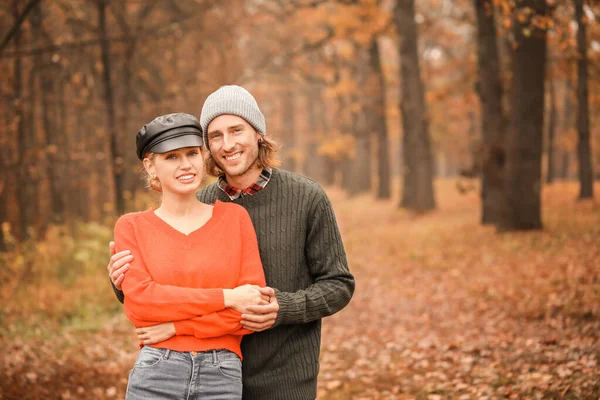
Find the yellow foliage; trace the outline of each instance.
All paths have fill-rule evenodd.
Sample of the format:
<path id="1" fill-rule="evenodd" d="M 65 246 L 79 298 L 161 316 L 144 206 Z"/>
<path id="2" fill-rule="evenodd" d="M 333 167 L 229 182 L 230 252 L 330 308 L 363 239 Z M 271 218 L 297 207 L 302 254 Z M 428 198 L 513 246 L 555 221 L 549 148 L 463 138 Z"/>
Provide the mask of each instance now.
<path id="1" fill-rule="evenodd" d="M 355 158 L 356 154 L 355 138 L 350 134 L 338 134 L 324 140 L 322 144 L 318 146 L 317 151 L 318 154 L 328 157 L 334 160 L 338 160 L 347 157 Z"/>
<path id="2" fill-rule="evenodd" d="M 51 226 L 44 241 L 37 242 L 33 241 L 19 244 L 9 240 L 9 252 L 0 253 L 0 260 L 5 267 L 0 275 L 0 300 L 3 304 L 3 309 L 0 315 L 3 327 L 0 331 L 0 336 L 29 335 L 42 335 L 49 330 L 59 329 L 63 325 L 69 325 L 73 317 L 81 319 L 85 314 L 90 321 L 90 326 L 97 326 L 98 313 L 119 313 L 119 303 L 115 302 L 106 272 L 106 265 L 108 261 L 108 243 L 112 238 L 112 227 L 89 223 L 77 224 L 70 228 L 63 226 Z M 10 227 L 6 223 L 2 225 L 3 232 L 10 238 Z M 91 307 L 98 312 L 94 314 L 85 313 Z"/>

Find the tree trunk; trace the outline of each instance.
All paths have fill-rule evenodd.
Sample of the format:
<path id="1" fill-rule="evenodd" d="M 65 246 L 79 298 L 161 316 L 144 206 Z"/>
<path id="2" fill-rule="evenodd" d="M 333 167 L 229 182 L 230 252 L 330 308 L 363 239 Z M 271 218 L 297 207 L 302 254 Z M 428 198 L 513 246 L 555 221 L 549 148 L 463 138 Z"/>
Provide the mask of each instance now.
<path id="1" fill-rule="evenodd" d="M 565 82 L 564 91 L 564 95 L 562 111 L 562 117 L 560 134 L 563 136 L 569 135 L 574 125 L 573 110 L 574 106 L 573 101 L 573 86 L 569 77 L 567 77 Z M 559 173 L 559 177 L 564 180 L 571 179 L 571 151 L 563 145 L 561 148 L 561 156 Z"/>
<path id="2" fill-rule="evenodd" d="M 76 175 L 71 175 L 69 193 L 75 193 L 77 186 L 84 188 L 81 198 L 77 199 L 70 196 L 69 201 L 73 206 L 72 208 L 76 210 L 76 216 L 86 221 L 94 221 L 99 219 L 98 210 L 102 209 L 102 202 L 92 195 L 94 183 L 92 178 L 99 172 L 94 172 L 99 168 L 98 161 L 90 154 L 88 159 L 81 158 L 89 155 L 82 155 L 82 150 L 79 143 L 83 143 L 85 147 L 92 148 L 97 145 L 96 138 L 92 135 L 84 135 L 77 129 L 73 130 L 75 131 L 66 133 L 73 135 L 73 140 L 75 141 L 74 152 L 79 156 L 75 162 L 82 163 L 82 172 L 86 179 L 82 180 Z M 83 106 L 75 106 L 75 111 L 72 115 L 73 121 L 73 126 L 78 127 L 84 125 L 85 118 Z M 74 89 L 70 87 L 70 93 Z M 68 105 L 64 102 L 65 106 Z"/>
<path id="3" fill-rule="evenodd" d="M 50 176 L 55 172 L 54 167 L 50 161 L 51 151 L 46 145 L 48 136 L 58 137 L 49 127 L 52 102 L 47 99 L 53 93 L 51 81 L 48 88 L 48 71 L 50 65 L 41 53 L 33 55 L 32 78 L 29 83 L 30 87 L 30 102 L 31 106 L 29 119 L 30 130 L 35 142 L 38 156 L 34 166 L 30 168 L 30 174 L 34 187 L 32 191 L 32 197 L 36 199 L 31 201 L 35 210 L 34 214 L 36 239 L 41 241 L 45 236 L 52 214 L 52 195 L 48 192 L 57 191 Z M 43 20 L 41 4 L 38 3 L 32 10 L 30 18 L 31 23 L 32 41 L 39 45 L 46 42 L 43 38 Z M 38 112 L 38 106 L 41 113 L 41 129 L 38 130 L 40 116 Z M 50 196 L 50 201 L 46 200 Z"/>
<path id="4" fill-rule="evenodd" d="M 308 95 L 308 126 L 310 127 L 306 133 L 307 138 L 306 151 L 306 156 L 304 160 L 304 165 L 303 169 L 306 175 L 317 182 L 323 182 L 324 172 L 325 167 L 323 157 L 318 154 L 319 134 L 325 131 L 324 122 L 325 105 L 322 98 L 321 91 L 321 87 L 313 84 L 309 86 Z"/>
<path id="5" fill-rule="evenodd" d="M 366 118 L 364 105 L 359 109 L 352 112 L 352 124 L 354 127 L 353 131 L 355 147 L 354 157 L 348 157 L 348 164 L 346 168 L 348 169 L 348 179 L 345 186 L 350 196 L 356 195 L 370 191 L 372 182 L 371 171 L 371 132 L 366 125 Z M 358 104 L 362 103 L 362 99 L 354 96 L 353 104 Z"/>
<path id="6" fill-rule="evenodd" d="M 120 140 L 127 140 L 134 131 L 139 128 L 136 121 L 132 127 L 131 118 L 131 109 L 134 104 L 134 78 L 135 76 L 134 69 L 136 65 L 134 59 L 137 49 L 138 42 L 141 32 L 145 25 L 144 22 L 151 13 L 153 9 L 157 6 L 157 2 L 145 2 L 144 6 L 140 7 L 137 13 L 130 17 L 128 13 L 127 3 L 119 3 L 113 4 L 119 6 L 119 11 L 111 10 L 122 15 L 121 21 L 121 28 L 127 38 L 125 53 L 122 62 L 121 86 L 122 90 L 120 112 L 118 136 Z M 140 174 L 130 168 L 123 169 L 123 183 L 124 181 L 123 196 L 127 207 L 127 202 L 133 206 L 135 203 L 137 193 L 143 191 L 144 187 L 143 181 L 140 177 Z M 124 166 L 138 165 L 138 160 L 133 151 L 128 151 L 123 154 Z M 131 25 L 135 25 L 132 32 Z M 132 20 L 133 24 L 127 22 Z M 176 61 L 177 57 L 172 57 Z"/>
<path id="7" fill-rule="evenodd" d="M 371 142 L 370 138 L 371 132 L 367 125 L 367 119 L 366 96 L 362 93 L 352 93 L 347 96 L 347 103 L 344 109 L 349 110 L 349 118 L 347 127 L 341 131 L 351 133 L 354 139 L 354 147 L 349 153 L 342 170 L 344 171 L 343 188 L 347 190 L 349 196 L 352 196 L 369 191 L 371 187 Z M 368 62 L 368 54 L 355 43 L 354 45 L 355 62 L 348 66 L 350 76 L 347 78 L 357 82 L 359 87 L 365 87 L 367 82 L 369 65 Z"/>
<path id="8" fill-rule="evenodd" d="M 577 46 L 579 55 L 577 65 L 578 87 L 577 86 L 578 107 L 577 118 L 578 140 L 578 151 L 580 192 L 579 197 L 581 199 L 593 197 L 593 182 L 592 161 L 590 142 L 589 105 L 588 74 L 587 40 L 586 33 L 586 27 L 583 8 L 584 4 L 584 0 L 575 0 L 575 8 L 576 20 L 578 25 L 577 38 Z"/>
<path id="9" fill-rule="evenodd" d="M 21 202 L 20 207 L 26 209 L 27 223 L 37 239 L 41 238 L 39 234 L 44 230 L 44 218 L 42 218 L 40 210 L 40 192 L 41 174 L 44 167 L 41 160 L 36 160 L 41 154 L 38 138 L 38 120 L 37 105 L 39 93 L 38 87 L 39 73 L 42 61 L 40 53 L 33 57 L 33 64 L 29 70 L 27 81 L 28 87 L 26 95 L 28 107 L 26 112 L 27 116 L 25 119 L 25 156 L 22 160 L 24 169 L 22 170 L 21 181 L 27 194 L 25 203 Z M 32 39 L 37 44 L 39 26 L 34 22 L 37 12 L 33 9 L 31 29 Z"/>
<path id="10" fill-rule="evenodd" d="M 433 185 L 432 158 L 429 129 L 429 117 L 424 96 L 424 87 L 420 72 L 417 39 L 417 26 L 415 20 L 415 13 L 414 0 L 398 0 L 395 11 L 395 23 L 400 36 L 399 43 L 401 86 L 401 106 L 403 133 L 403 144 L 404 162 L 402 199 L 400 205 L 414 211 L 424 212 L 435 208 L 435 202 Z"/>
<path id="11" fill-rule="evenodd" d="M 16 144 L 19 162 L 18 167 L 18 180 L 20 183 L 17 190 L 17 198 L 19 206 L 19 224 L 17 232 L 17 236 L 20 241 L 24 241 L 30 237 L 29 232 L 29 228 L 31 221 L 31 210 L 32 212 L 30 193 L 31 185 L 30 183 L 28 167 L 31 160 L 27 158 L 28 148 L 33 144 L 30 143 L 31 135 L 29 135 L 25 125 L 24 99 L 23 92 L 23 63 L 20 55 L 21 29 L 15 35 L 13 40 L 16 54 L 14 64 L 15 77 L 14 84 L 15 103 L 16 105 L 15 115 L 17 119 L 17 144 Z M 16 22 L 19 15 L 18 4 L 18 0 L 13 0 L 13 12 Z"/>
<path id="12" fill-rule="evenodd" d="M 548 132 L 547 137 L 547 160 L 546 183 L 550 184 L 555 180 L 555 144 L 557 117 L 556 97 L 553 75 L 548 80 L 549 90 L 550 108 L 548 118 L 548 124 L 547 128 Z"/>
<path id="13" fill-rule="evenodd" d="M 61 165 L 61 171 L 64 171 L 64 176 L 62 180 L 64 184 L 63 188 L 62 199 L 64 203 L 64 209 L 63 218 L 65 222 L 74 225 L 76 219 L 81 219 L 86 220 L 87 215 L 80 213 L 80 204 L 87 204 L 83 197 L 74 195 L 82 190 L 78 178 L 78 174 L 82 174 L 86 177 L 90 167 L 89 163 L 80 163 L 79 168 L 72 168 L 71 156 L 76 150 L 74 144 L 78 142 L 77 138 L 73 138 L 68 129 L 68 113 L 66 101 L 68 84 L 64 76 L 69 74 L 57 74 L 56 85 L 57 90 L 56 94 L 57 98 L 55 110 L 56 114 L 56 122 L 55 126 L 57 135 L 64 138 L 66 152 L 59 157 Z M 76 107 L 71 114 L 78 120 L 79 111 Z M 80 126 L 78 123 L 74 126 Z"/>
<path id="14" fill-rule="evenodd" d="M 341 187 L 344 189 L 349 190 L 352 184 L 353 175 L 352 171 L 354 166 L 353 160 L 348 157 L 350 156 L 344 156 L 338 161 L 339 169 L 341 173 Z"/>
<path id="15" fill-rule="evenodd" d="M 109 171 L 112 170 L 112 183 L 114 192 L 113 203 L 119 216 L 125 212 L 125 205 L 123 193 L 123 177 L 124 161 L 119 149 L 117 135 L 115 112 L 115 107 L 111 79 L 111 65 L 110 44 L 108 39 L 106 23 L 106 8 L 108 0 L 97 0 L 99 30 L 100 34 L 103 74 L 104 94 L 105 98 L 106 116 L 106 125 L 108 141 L 108 145 L 105 151 L 106 159 L 110 166 Z"/>
<path id="16" fill-rule="evenodd" d="M 324 172 L 324 184 L 328 186 L 332 186 L 336 184 L 336 172 L 338 165 L 332 158 L 326 156 L 324 159 L 324 163 L 325 167 Z"/>
<path id="17" fill-rule="evenodd" d="M 482 177 L 481 190 L 482 209 L 481 218 L 482 224 L 497 224 L 505 218 L 506 209 L 504 192 L 505 132 L 507 123 L 505 118 L 502 104 L 503 98 L 503 91 L 500 73 L 500 64 L 493 4 L 492 0 L 475 0 L 475 5 L 477 17 L 477 35 L 479 75 L 477 84 L 481 105 L 481 119 L 482 143 L 480 156 Z"/>
<path id="18" fill-rule="evenodd" d="M 571 168 L 571 156 L 570 152 L 566 149 L 563 149 L 562 154 L 561 162 L 560 177 L 565 180 L 572 178 L 570 172 Z"/>
<path id="19" fill-rule="evenodd" d="M 350 157 L 352 152 L 350 143 L 342 149 L 337 149 L 338 153 L 334 155 L 337 171 L 339 173 L 339 177 L 335 176 L 341 188 L 342 188 L 348 191 L 352 184 L 351 182 L 353 178 L 352 171 L 353 164 Z M 346 94 L 337 94 L 337 113 L 336 120 L 340 131 L 346 134 L 351 134 L 355 137 L 353 130 L 355 129 L 353 125 L 353 115 L 350 111 L 351 107 L 351 102 Z M 355 142 L 353 146 L 357 146 Z"/>
<path id="20" fill-rule="evenodd" d="M 296 171 L 296 160 L 294 156 L 294 136 L 296 133 L 294 92 L 291 86 L 284 89 L 284 97 L 282 103 L 283 110 L 282 111 L 283 118 L 282 131 L 282 167 L 287 170 L 292 171 Z"/>
<path id="21" fill-rule="evenodd" d="M 366 86 L 370 89 L 367 95 L 370 107 L 367 109 L 369 118 L 368 127 L 374 131 L 377 145 L 377 177 L 378 182 L 376 196 L 379 199 L 389 199 L 391 196 L 391 184 L 389 152 L 389 145 L 387 133 L 385 79 L 380 56 L 378 40 L 376 38 L 371 42 L 370 55 L 369 84 Z"/>
<path id="22" fill-rule="evenodd" d="M 56 109 L 52 105 L 57 103 L 54 96 L 59 90 L 59 83 L 55 83 L 51 77 L 49 68 L 46 68 L 41 75 L 42 103 L 42 121 L 45 134 L 45 141 L 48 157 L 48 165 L 47 174 L 49 182 L 50 198 L 51 222 L 58 223 L 64 222 L 65 203 L 62 196 L 63 190 L 64 175 L 66 171 L 64 167 L 64 155 L 68 154 L 68 150 L 64 144 L 64 132 L 59 131 L 56 121 L 56 116 L 51 112 Z"/>
<path id="23" fill-rule="evenodd" d="M 530 21 L 532 17 L 543 18 L 547 16 L 548 7 L 545 0 L 524 0 L 516 10 L 513 20 L 513 32 L 516 42 L 512 63 L 513 83 L 511 90 L 511 127 L 507 140 L 506 190 L 508 210 L 506 219 L 500 226 L 504 230 L 542 229 L 541 210 L 541 163 L 543 139 L 543 125 L 545 68 L 547 48 L 546 43 L 546 31 L 541 31 L 531 26 Z M 515 15 L 522 12 L 528 18 L 520 18 Z M 533 11 L 530 15 L 524 10 Z"/>
<path id="24" fill-rule="evenodd" d="M 121 98 L 121 111 L 119 122 L 120 140 L 123 140 L 136 131 L 130 124 L 130 111 L 133 104 L 133 92 L 134 94 L 133 81 L 134 78 L 132 69 L 135 65 L 133 61 L 137 43 L 135 38 L 129 38 L 123 62 L 122 84 L 123 92 Z M 143 189 L 143 182 L 138 173 L 136 173 L 129 168 L 122 170 L 124 186 L 122 195 L 125 203 L 127 199 L 132 205 L 135 204 L 135 196 L 138 191 Z M 137 158 L 133 152 L 128 151 L 123 156 L 124 165 L 130 166 L 138 163 Z"/>
<path id="25" fill-rule="evenodd" d="M 7 238 L 4 234 L 3 224 L 10 224 L 9 213 L 9 189 L 13 174 L 13 166 L 9 159 L 11 150 L 5 146 L 0 146 L 0 252 L 5 252 L 8 248 Z M 0 99 L 0 103 L 2 107 L 0 123 L 3 123 L 5 127 L 9 127 L 11 119 L 15 117 L 9 111 L 9 103 L 4 99 Z M 6 129 L 4 134 L 9 134 L 8 128 Z"/>

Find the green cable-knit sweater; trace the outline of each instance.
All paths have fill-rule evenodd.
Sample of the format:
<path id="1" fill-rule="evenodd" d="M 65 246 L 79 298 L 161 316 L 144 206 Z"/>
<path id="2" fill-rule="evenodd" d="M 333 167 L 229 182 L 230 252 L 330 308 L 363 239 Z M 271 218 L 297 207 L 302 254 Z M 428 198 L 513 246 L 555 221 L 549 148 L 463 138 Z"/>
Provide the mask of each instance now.
<path id="1" fill-rule="evenodd" d="M 331 204 L 324 190 L 315 182 L 300 175 L 274 168 L 271 178 L 265 188 L 250 196 L 241 197 L 232 201 L 246 208 L 252 220 L 256 232 L 267 284 L 275 289 L 280 308 L 274 328 L 247 336 L 242 340 L 244 399 L 291 400 L 302 400 L 315 399 L 319 364 L 321 319 L 337 312 L 348 304 L 354 291 L 354 279 L 349 270 L 343 245 Z M 211 205 L 217 200 L 225 202 L 232 200 L 214 183 L 197 192 L 198 200 Z"/>
<path id="2" fill-rule="evenodd" d="M 321 319 L 337 312 L 347 305 L 353 295 L 355 284 L 354 279 L 349 271 L 344 248 L 331 204 L 324 190 L 315 182 L 300 175 L 279 169 L 274 169 L 267 187 L 253 194 L 233 200 L 247 209 L 255 228 L 267 284 L 275 289 L 280 308 L 275 324 L 271 329 L 245 336 L 242 341 L 243 365 L 243 399 L 248 400 L 260 399 L 269 400 L 304 400 L 315 399 L 319 366 Z M 225 202 L 233 201 L 214 183 L 197 192 L 197 198 L 204 203 L 211 204 L 218 200 Z"/>

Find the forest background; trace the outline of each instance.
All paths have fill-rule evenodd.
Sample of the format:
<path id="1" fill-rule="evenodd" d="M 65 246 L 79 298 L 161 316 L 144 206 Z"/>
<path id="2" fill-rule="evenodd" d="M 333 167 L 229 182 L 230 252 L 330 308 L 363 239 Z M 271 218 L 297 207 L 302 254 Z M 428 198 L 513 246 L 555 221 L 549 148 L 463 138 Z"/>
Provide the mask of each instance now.
<path id="1" fill-rule="evenodd" d="M 597 179 L 600 173 L 600 4 L 593 0 L 180 0 L 1 0 L 0 5 L 0 286 L 0 340 L 5 350 L 0 358 L 0 399 L 49 398 L 122 398 L 137 349 L 133 332 L 111 290 L 105 269 L 114 221 L 122 213 L 154 206 L 160 198 L 146 190 L 134 149 L 134 134 L 155 116 L 182 111 L 198 116 L 206 96 L 223 84 L 240 84 L 253 92 L 267 120 L 267 133 L 280 143 L 282 166 L 322 183 L 332 198 L 358 289 L 350 307 L 325 321 L 318 398 L 330 399 L 555 398 L 600 398 L 600 220 Z"/>

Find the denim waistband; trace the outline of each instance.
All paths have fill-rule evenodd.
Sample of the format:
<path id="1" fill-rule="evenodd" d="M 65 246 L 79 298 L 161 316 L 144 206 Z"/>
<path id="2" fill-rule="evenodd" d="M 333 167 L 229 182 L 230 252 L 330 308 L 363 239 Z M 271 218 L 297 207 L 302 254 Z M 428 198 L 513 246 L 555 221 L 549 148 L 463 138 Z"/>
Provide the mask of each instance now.
<path id="1" fill-rule="evenodd" d="M 181 351 L 162 348 L 156 348 L 148 345 L 144 345 L 142 350 L 151 351 L 155 351 L 160 352 L 164 359 L 168 359 L 171 355 L 176 354 L 185 358 L 189 357 L 196 358 L 212 358 L 212 361 L 215 362 L 220 358 L 233 356 L 239 359 L 237 354 L 227 349 L 219 349 L 196 351 Z"/>

